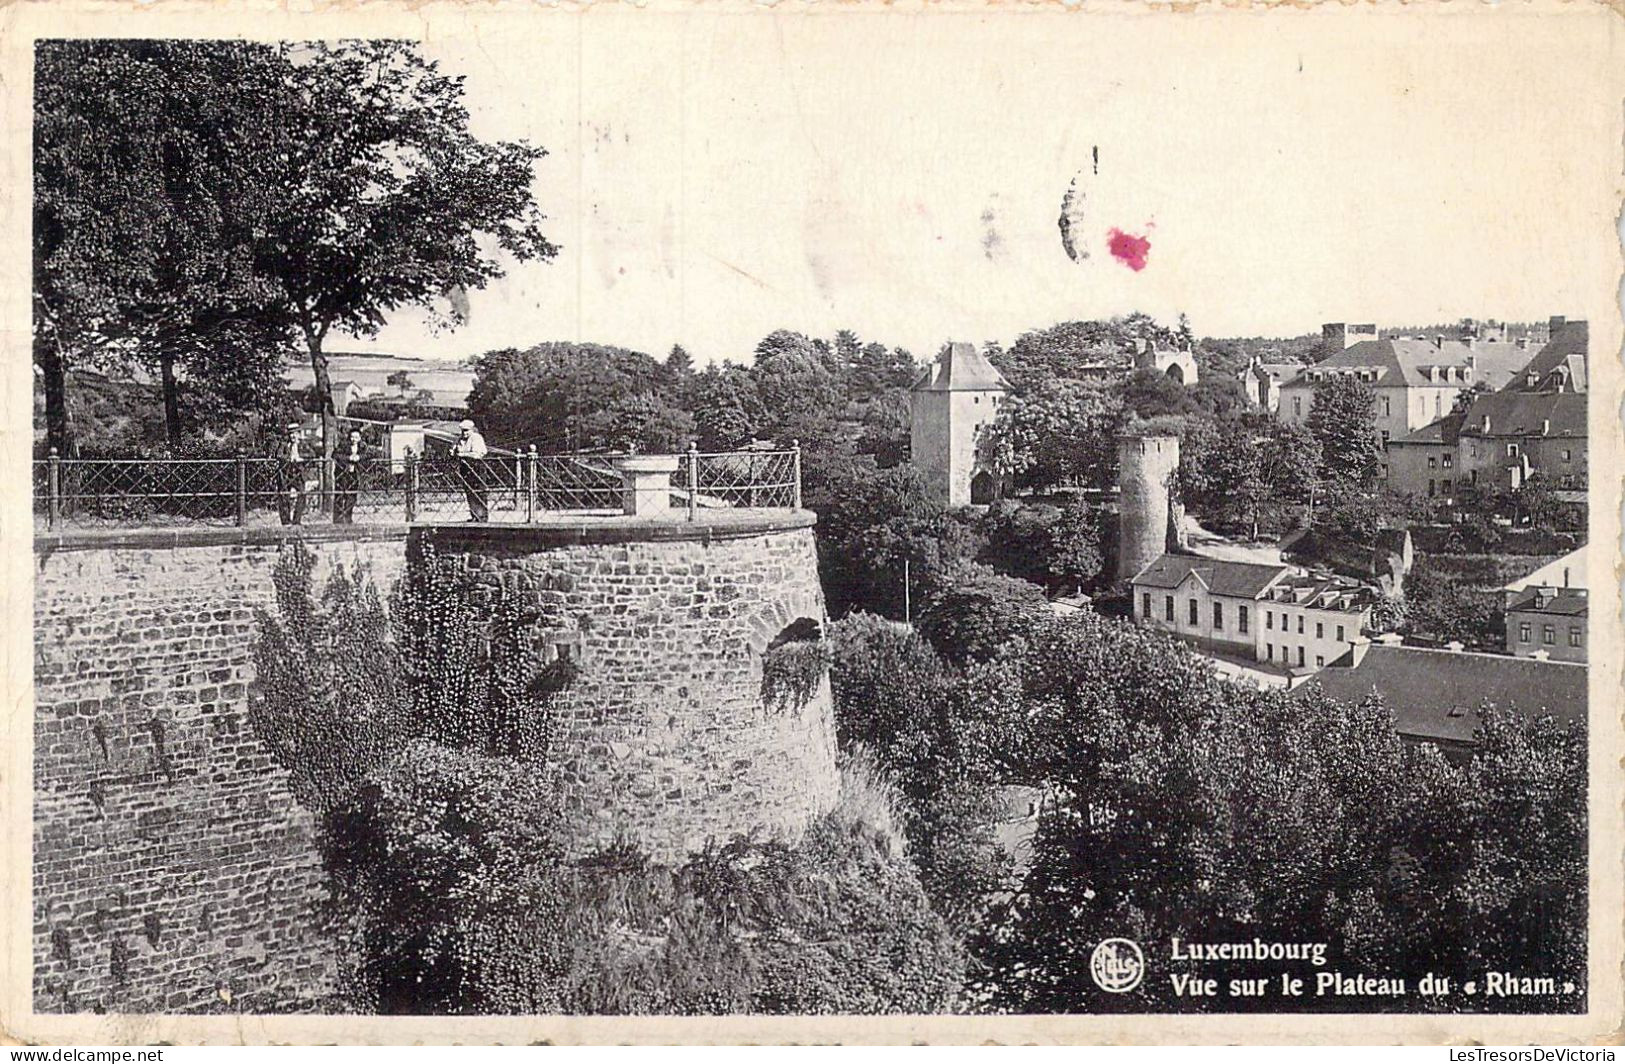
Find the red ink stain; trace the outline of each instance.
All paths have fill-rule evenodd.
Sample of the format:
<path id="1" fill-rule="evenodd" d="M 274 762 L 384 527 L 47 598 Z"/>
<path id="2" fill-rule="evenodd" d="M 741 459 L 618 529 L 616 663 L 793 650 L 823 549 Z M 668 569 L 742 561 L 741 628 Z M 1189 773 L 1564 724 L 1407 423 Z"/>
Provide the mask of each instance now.
<path id="1" fill-rule="evenodd" d="M 1109 233 L 1108 245 L 1111 255 L 1136 272 L 1142 270 L 1146 265 L 1150 242 L 1148 238 L 1124 232 L 1116 228 L 1112 228 Z"/>

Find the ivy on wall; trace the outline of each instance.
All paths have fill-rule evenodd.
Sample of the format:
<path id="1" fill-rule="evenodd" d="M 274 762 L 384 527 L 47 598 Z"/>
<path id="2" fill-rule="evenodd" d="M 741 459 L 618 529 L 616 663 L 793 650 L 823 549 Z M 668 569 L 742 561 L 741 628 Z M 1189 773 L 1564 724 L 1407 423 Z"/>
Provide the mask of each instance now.
<path id="1" fill-rule="evenodd" d="M 330 932 L 341 955 L 348 1008 L 388 1013 L 661 1012 L 922 1012 L 948 1008 L 964 979 L 964 953 L 958 939 L 932 910 L 912 866 L 864 821 L 862 807 L 841 807 L 810 827 L 799 844 L 740 838 L 668 867 L 627 844 L 572 860 L 563 847 L 568 827 L 547 757 L 551 709 L 576 679 L 578 665 L 567 657 L 544 662 L 534 643 L 536 617 L 516 597 L 474 584 L 454 560 L 419 549 L 387 601 L 363 572 L 336 570 L 317 594 L 309 551 L 296 543 L 274 569 L 277 609 L 262 615 L 256 653 L 261 689 L 251 705 L 253 724 L 294 779 L 299 800 L 319 815 L 322 854 L 336 890 Z M 764 656 L 763 701 L 780 712 L 811 699 L 828 669 L 828 651 L 815 625 L 809 638 L 794 626 Z"/>

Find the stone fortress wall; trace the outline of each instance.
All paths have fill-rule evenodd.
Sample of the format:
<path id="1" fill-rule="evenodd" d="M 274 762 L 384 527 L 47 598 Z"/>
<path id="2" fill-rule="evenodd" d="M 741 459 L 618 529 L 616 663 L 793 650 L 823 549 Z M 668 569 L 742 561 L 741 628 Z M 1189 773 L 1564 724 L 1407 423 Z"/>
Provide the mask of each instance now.
<path id="1" fill-rule="evenodd" d="M 334 988 L 338 957 L 318 918 L 328 892 L 312 822 L 248 721 L 255 609 L 273 605 L 270 572 L 287 536 L 282 529 L 129 533 L 116 537 L 41 537 L 35 555 L 34 1008 L 43 1012 L 229 1011 L 234 1001 L 281 1008 L 311 1007 Z M 554 744 L 580 849 L 627 838 L 663 860 L 747 832 L 792 836 L 837 798 L 834 733 L 827 680 L 805 704 L 772 711 L 760 698 L 762 650 L 798 619 L 824 624 L 809 513 L 787 511 L 741 522 L 544 526 L 309 529 L 295 531 L 318 556 L 318 588 L 333 564 L 365 564 L 383 589 L 403 573 L 412 538 L 458 557 L 477 585 L 526 596 L 541 609 L 540 641 L 579 658 L 580 673 L 559 703 L 562 725 Z"/>

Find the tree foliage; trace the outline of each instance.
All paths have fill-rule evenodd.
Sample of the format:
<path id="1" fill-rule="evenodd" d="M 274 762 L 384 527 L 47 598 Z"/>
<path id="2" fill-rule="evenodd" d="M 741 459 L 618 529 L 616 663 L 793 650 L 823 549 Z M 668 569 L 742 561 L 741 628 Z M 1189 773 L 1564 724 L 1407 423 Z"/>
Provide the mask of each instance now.
<path id="1" fill-rule="evenodd" d="M 256 109 L 278 86 L 281 68 L 274 48 L 244 42 L 57 40 L 38 43 L 35 68 L 33 247 L 33 357 L 42 377 L 49 443 L 65 456 L 75 450 L 68 377 L 75 368 L 120 369 L 139 363 L 161 379 L 166 436 L 173 445 L 190 423 L 214 424 L 242 412 L 261 411 L 291 337 L 268 307 L 275 293 L 255 268 L 266 197 L 254 171 L 241 160 L 257 150 L 261 131 Z"/>
<path id="2" fill-rule="evenodd" d="M 1375 393 L 1369 384 L 1351 375 L 1337 374 L 1316 383 L 1306 426 L 1320 445 L 1320 476 L 1335 493 L 1344 494 L 1367 490 L 1376 477 L 1381 463 L 1382 444 L 1375 425 Z"/>
<path id="3" fill-rule="evenodd" d="M 1175 993 L 1170 975 L 1202 970 L 1151 954 L 1145 979 L 1131 994 L 1095 994 L 1087 966 L 1095 943 L 1112 936 L 1159 944 L 1172 940 L 1327 942 L 1329 959 L 1342 970 L 1417 979 L 1430 970 L 1462 981 L 1541 949 L 1560 959 L 1562 977 L 1582 983 L 1583 900 L 1540 924 L 1534 900 L 1560 890 L 1583 899 L 1583 732 L 1486 713 L 1480 749 L 1466 771 L 1450 765 L 1435 748 L 1403 745 L 1379 700 L 1348 706 L 1319 695 L 1249 689 L 1221 680 L 1184 646 L 1141 628 L 1088 615 L 1032 633 L 1017 676 L 990 685 L 983 699 L 1021 704 L 1032 723 L 1032 762 L 1049 793 L 1024 889 L 977 944 L 990 973 L 983 989 L 997 1008 L 1019 1011 L 1135 1011 L 1327 1008 L 1327 999 L 1183 999 Z M 1490 908 L 1501 938 L 1482 951 L 1478 922 Z M 1338 1000 L 1334 1007 L 1394 1009 L 1394 999 Z M 1233 965 L 1226 975 L 1260 975 L 1275 966 Z M 1532 817 L 1532 837 L 1515 838 L 1523 816 Z M 1412 994 L 1399 1008 L 1428 1008 L 1428 1000 Z M 1553 775 L 1534 785 L 1535 771 Z"/>

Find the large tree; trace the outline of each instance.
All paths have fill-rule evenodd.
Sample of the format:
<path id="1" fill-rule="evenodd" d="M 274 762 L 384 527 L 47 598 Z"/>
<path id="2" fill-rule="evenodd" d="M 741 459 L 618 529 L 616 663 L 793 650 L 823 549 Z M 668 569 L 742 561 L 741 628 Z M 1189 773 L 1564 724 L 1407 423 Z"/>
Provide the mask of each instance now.
<path id="1" fill-rule="evenodd" d="M 257 267 L 278 285 L 281 311 L 302 340 L 310 358 L 323 428 L 324 453 L 331 454 L 336 422 L 325 343 L 334 329 L 360 337 L 375 334 L 391 311 L 407 305 L 424 306 L 445 323 L 457 324 L 464 317 L 462 294 L 501 276 L 508 262 L 551 258 L 558 249 L 541 234 L 542 216 L 533 195 L 534 167 L 545 151 L 522 141 L 483 142 L 472 132 L 461 78 L 444 74 L 409 41 L 373 40 L 290 45 L 285 50 L 285 79 L 273 104 L 267 107 L 260 164 L 273 193 Z"/>
<path id="2" fill-rule="evenodd" d="M 240 42 L 134 41 L 41 41 L 36 48 L 34 146 L 33 348 L 44 391 L 49 444 L 65 455 L 76 449 L 67 387 L 71 369 L 147 366 L 160 376 L 169 442 L 178 442 L 182 429 L 182 383 L 189 376 L 200 409 L 221 413 L 256 406 L 273 393 L 277 362 L 289 339 L 275 315 L 266 311 L 274 292 L 253 270 L 257 233 L 267 208 L 256 160 L 262 147 L 263 102 L 274 97 L 285 69 L 273 47 Z"/>
<path id="3" fill-rule="evenodd" d="M 1094 380 L 1059 379 L 1039 383 L 1005 402 L 980 444 L 993 466 L 1002 474 L 1012 477 L 1018 487 L 1046 488 L 1070 481 L 1103 487 L 1115 468 L 1115 433 L 1123 409 L 1108 385 Z"/>
<path id="4" fill-rule="evenodd" d="M 682 450 L 692 429 L 692 418 L 671 406 L 672 387 L 662 365 L 646 353 L 606 345 L 547 342 L 522 351 L 507 348 L 485 354 L 477 360 L 468 406 L 492 442 L 517 447 L 535 443 L 543 452 L 588 449 L 624 449 L 634 445 L 647 450 Z M 644 436 L 643 426 L 652 426 L 653 436 Z"/>
<path id="5" fill-rule="evenodd" d="M 1350 375 L 1334 375 L 1316 384 L 1306 426 L 1320 444 L 1321 456 L 1320 476 L 1334 492 L 1345 493 L 1362 491 L 1370 486 L 1377 476 L 1382 456 L 1382 443 L 1375 425 L 1375 393 L 1370 385 Z"/>

